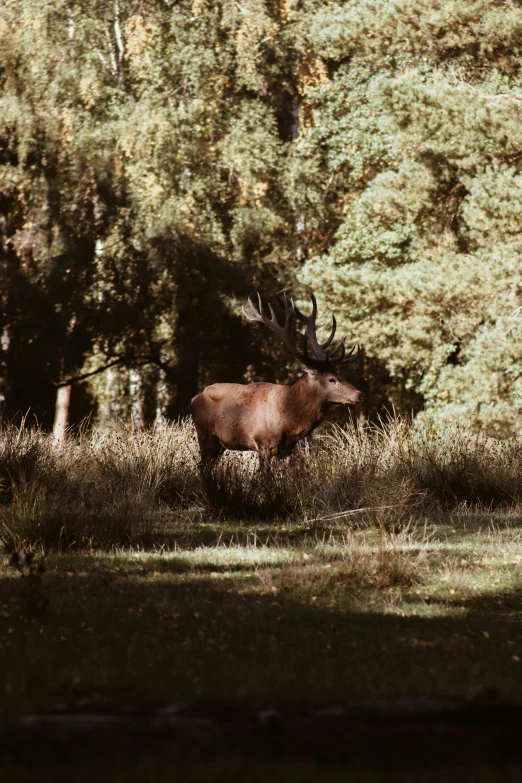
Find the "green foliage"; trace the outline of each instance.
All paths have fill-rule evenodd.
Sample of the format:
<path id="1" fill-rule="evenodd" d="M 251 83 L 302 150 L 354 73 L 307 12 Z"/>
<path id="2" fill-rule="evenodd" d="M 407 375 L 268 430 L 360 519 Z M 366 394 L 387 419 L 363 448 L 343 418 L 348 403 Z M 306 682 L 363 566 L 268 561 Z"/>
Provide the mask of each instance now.
<path id="1" fill-rule="evenodd" d="M 236 315 L 228 312 L 230 300 L 251 290 L 254 278 L 275 281 L 282 266 L 275 251 L 286 241 L 283 231 L 287 208 L 278 182 L 283 147 L 278 122 L 282 100 L 277 89 L 283 67 L 290 75 L 293 60 L 278 42 L 279 9 L 257 4 L 240 8 L 226 0 L 214 6 L 186 0 L 175 7 L 158 2 L 143 10 L 126 0 L 86 5 L 59 0 L 36 10 L 30 2 L 0 11 L 0 108 L 3 119 L 3 164 L 0 168 L 1 212 L 10 212 L 5 234 L 6 259 L 1 271 L 7 294 L 0 329 L 5 328 L 9 343 L 6 363 L 20 353 L 25 333 L 40 342 L 40 367 L 34 356 L 30 364 L 49 386 L 118 357 L 125 367 L 153 362 L 173 386 L 181 376 L 197 387 L 199 359 L 187 364 L 187 354 L 201 354 L 202 372 L 210 372 L 224 334 L 219 327 L 209 336 L 191 313 L 201 300 L 225 330 Z M 25 398 L 19 387 L 29 385 L 8 369 L 3 391 L 11 405 Z M 21 304 L 30 286 L 34 297 L 34 316 Z M 102 384 L 94 383 L 92 390 L 103 405 Z M 183 411 L 186 399 L 176 408 Z"/>
<path id="2" fill-rule="evenodd" d="M 518 320 L 521 297 L 519 212 L 521 76 L 519 66 L 522 12 L 514 2 L 493 8 L 489 2 L 414 3 L 400 0 L 393 3 L 376 2 L 348 3 L 321 11 L 311 28 L 310 37 L 319 54 L 341 63 L 332 80 L 308 96 L 313 110 L 313 127 L 300 143 L 304 155 L 320 146 L 323 165 L 329 174 L 330 224 L 335 235 L 321 253 L 311 254 L 301 274 L 302 281 L 321 290 L 334 309 L 344 313 L 344 326 L 365 345 L 369 361 L 384 363 L 392 383 L 423 395 L 427 415 L 443 422 L 463 420 L 502 436 L 518 433 L 522 424 L 518 365 L 522 346 Z"/>
<path id="3" fill-rule="evenodd" d="M 371 416 L 384 401 L 424 407 L 427 417 L 443 422 L 459 418 L 500 437 L 520 433 L 522 408 L 518 360 L 522 348 L 519 214 L 521 210 L 522 9 L 511 0 L 496 5 L 486 0 L 316 2 L 202 2 L 195 0 L 137 6 L 129 0 L 87 3 L 57 0 L 39 7 L 24 0 L 0 9 L 0 210 L 2 306 L 0 329 L 9 340 L 2 361 L 2 395 L 19 410 L 35 404 L 34 379 L 40 379 L 40 415 L 47 424 L 53 403 L 53 384 L 118 358 L 124 369 L 113 385 L 94 380 L 89 389 L 102 411 L 110 395 L 129 396 L 128 370 L 141 366 L 146 408 L 183 412 L 198 383 L 217 379 L 242 380 L 250 364 L 259 375 L 286 376 L 283 355 L 272 361 L 259 332 L 239 329 L 239 302 L 256 287 L 272 292 L 302 282 L 317 290 L 322 306 L 333 306 L 349 334 L 366 346 L 364 376 L 381 395 L 367 398 Z M 176 399 L 159 404 L 161 380 L 177 392 Z M 195 312 L 199 306 L 216 326 L 210 334 Z M 226 357 L 219 356 L 233 334 L 234 347 Z"/>

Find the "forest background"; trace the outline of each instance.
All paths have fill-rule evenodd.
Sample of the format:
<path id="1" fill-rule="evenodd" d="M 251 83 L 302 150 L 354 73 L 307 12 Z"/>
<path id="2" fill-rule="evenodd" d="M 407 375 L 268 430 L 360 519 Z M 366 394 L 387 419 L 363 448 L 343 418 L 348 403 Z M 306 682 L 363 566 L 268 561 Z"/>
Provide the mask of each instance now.
<path id="1" fill-rule="evenodd" d="M 209 381 L 290 380 L 297 371 L 283 347 L 241 317 L 240 306 L 255 289 L 267 296 L 290 288 L 304 299 L 307 285 L 316 291 L 326 327 L 328 310 L 336 311 L 342 332 L 365 348 L 352 380 L 368 394 L 364 415 L 371 418 L 393 405 L 442 423 L 456 420 L 501 437 L 520 434 L 522 426 L 522 264 L 522 3 L 511 0 L 240 0 L 45 0 L 3 0 L 0 12 L 0 403 L 8 416 L 32 412 L 44 427 L 52 427 L 58 388 L 70 391 L 70 423 L 89 415 L 102 424 L 117 417 L 140 425 L 164 416 L 185 415 L 191 395 Z"/>

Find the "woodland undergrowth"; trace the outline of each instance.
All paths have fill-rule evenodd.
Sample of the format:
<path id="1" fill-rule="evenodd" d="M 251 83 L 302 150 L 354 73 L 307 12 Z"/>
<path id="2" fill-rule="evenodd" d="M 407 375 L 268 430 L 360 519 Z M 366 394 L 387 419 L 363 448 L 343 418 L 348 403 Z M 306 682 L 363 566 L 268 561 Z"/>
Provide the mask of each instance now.
<path id="1" fill-rule="evenodd" d="M 391 418 L 375 428 L 334 428 L 301 445 L 289 462 L 273 462 L 267 469 L 259 469 L 255 454 L 229 453 L 213 464 L 201 467 L 192 422 L 161 424 L 149 430 L 130 432 L 120 428 L 104 432 L 81 430 L 58 443 L 48 433 L 4 423 L 0 430 L 0 542 L 8 553 L 28 548 L 59 549 L 108 548 L 118 546 L 150 547 L 158 543 L 162 533 L 181 521 L 188 526 L 191 519 L 264 521 L 307 520 L 312 524 L 336 520 L 352 527 L 371 516 L 387 529 L 396 529 L 417 514 L 439 510 L 496 509 L 519 511 L 522 504 L 522 440 L 499 441 L 455 426 L 444 431 L 414 426 L 405 418 Z"/>

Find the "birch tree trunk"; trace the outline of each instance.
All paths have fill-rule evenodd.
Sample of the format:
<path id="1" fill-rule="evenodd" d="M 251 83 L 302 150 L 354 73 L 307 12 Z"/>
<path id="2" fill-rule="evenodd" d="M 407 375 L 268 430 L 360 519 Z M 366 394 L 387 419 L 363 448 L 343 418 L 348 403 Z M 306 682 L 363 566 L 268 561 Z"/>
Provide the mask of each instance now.
<path id="1" fill-rule="evenodd" d="M 129 372 L 129 393 L 131 405 L 131 424 L 133 430 L 140 430 L 143 426 L 143 414 L 142 391 L 142 380 L 140 370 L 133 368 Z"/>
<path id="2" fill-rule="evenodd" d="M 55 411 L 55 416 L 53 428 L 53 434 L 56 440 L 60 442 L 64 440 L 69 418 L 69 411 L 71 391 L 71 385 L 59 387 L 57 391 Z"/>

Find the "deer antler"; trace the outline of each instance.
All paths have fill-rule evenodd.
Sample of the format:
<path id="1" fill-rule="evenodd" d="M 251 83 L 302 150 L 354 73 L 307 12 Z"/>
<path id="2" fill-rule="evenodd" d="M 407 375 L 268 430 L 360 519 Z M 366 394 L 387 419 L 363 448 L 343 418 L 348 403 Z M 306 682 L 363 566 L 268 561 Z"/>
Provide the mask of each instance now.
<path id="1" fill-rule="evenodd" d="M 244 307 L 242 307 L 242 312 L 249 321 L 256 321 L 264 324 L 281 339 L 294 355 L 298 356 L 298 351 L 292 340 L 291 329 L 291 323 L 294 313 L 293 314 L 294 303 L 290 299 L 290 305 L 285 293 L 283 296 L 283 302 L 285 314 L 285 320 L 283 325 L 280 325 L 269 302 L 268 306 L 270 313 L 270 319 L 264 314 L 262 300 L 258 292 L 258 306 L 257 310 L 249 296 L 248 302 L 252 312 L 251 316 L 247 314 Z"/>
<path id="2" fill-rule="evenodd" d="M 317 302 L 314 294 L 310 292 L 312 303 L 312 312 L 310 316 L 303 315 L 293 301 L 285 295 L 277 298 L 284 308 L 285 320 L 281 326 L 278 321 L 272 307 L 269 302 L 270 318 L 265 315 L 261 298 L 258 292 L 258 309 L 248 297 L 248 301 L 253 315 L 249 315 L 242 307 L 243 313 L 248 320 L 263 323 L 285 343 L 297 360 L 307 366 L 324 371 L 331 366 L 355 361 L 359 354 L 359 347 L 355 344 L 347 354 L 345 347 L 345 338 L 341 341 L 338 351 L 331 356 L 328 349 L 334 338 L 337 326 L 335 317 L 332 313 L 332 328 L 329 336 L 324 343 L 318 343 L 316 331 Z M 306 338 L 303 350 L 299 350 L 292 339 L 291 326 L 294 315 L 306 328 L 306 335 L 310 341 L 314 356 L 309 356 Z"/>
<path id="3" fill-rule="evenodd" d="M 325 365 L 336 365 L 349 363 L 354 361 L 359 357 L 360 347 L 356 343 L 347 354 L 345 344 L 346 336 L 341 340 L 338 349 L 331 355 L 328 349 L 334 338 L 337 326 L 335 315 L 332 313 L 332 328 L 330 334 L 324 343 L 319 343 L 317 337 L 316 330 L 317 303 L 314 293 L 309 291 L 312 302 L 312 312 L 309 316 L 305 316 L 293 303 L 293 311 L 298 320 L 306 326 L 306 334 L 310 342 L 315 358 Z M 305 354 L 306 352 L 306 342 L 305 344 Z"/>

